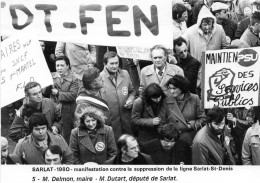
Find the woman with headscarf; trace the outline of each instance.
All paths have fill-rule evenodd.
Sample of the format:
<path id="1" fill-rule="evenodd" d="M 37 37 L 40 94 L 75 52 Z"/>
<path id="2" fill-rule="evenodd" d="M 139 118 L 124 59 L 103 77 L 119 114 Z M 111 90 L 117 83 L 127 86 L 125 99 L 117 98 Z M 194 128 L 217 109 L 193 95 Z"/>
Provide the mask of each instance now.
<path id="1" fill-rule="evenodd" d="M 137 137 L 138 142 L 141 144 L 146 142 L 155 138 L 157 138 L 157 127 L 160 122 L 161 122 L 161 118 L 158 117 L 159 112 L 161 108 L 163 99 L 165 98 L 165 95 L 163 91 L 159 85 L 155 83 L 150 83 L 145 89 L 142 95 L 142 96 L 135 100 L 133 105 L 131 121 L 132 125 L 132 129 L 135 129 L 135 134 Z"/>
<path id="2" fill-rule="evenodd" d="M 116 145 L 113 132 L 112 127 L 105 125 L 105 116 L 103 111 L 93 105 L 85 105 L 85 107 L 82 107 L 83 103 L 79 109 L 78 108 L 78 113 L 80 118 L 80 122 L 79 126 L 72 130 L 69 145 L 73 152 L 75 159 L 75 164 L 84 164 L 88 162 L 94 162 L 100 164 L 116 155 L 117 151 Z M 104 102 L 101 100 L 94 98 L 91 102 L 96 103 L 97 106 L 102 104 Z"/>

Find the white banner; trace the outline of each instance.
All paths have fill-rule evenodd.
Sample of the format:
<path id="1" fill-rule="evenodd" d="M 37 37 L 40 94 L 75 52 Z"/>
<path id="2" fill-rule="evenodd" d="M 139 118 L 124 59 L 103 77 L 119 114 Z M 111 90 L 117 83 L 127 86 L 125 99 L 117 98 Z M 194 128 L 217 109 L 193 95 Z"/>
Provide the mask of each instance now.
<path id="1" fill-rule="evenodd" d="M 53 80 L 44 57 L 39 41 L 35 37 L 31 36 L 29 38 L 28 34 L 20 33 L 17 35 L 12 36 L 2 42 L 1 43 L 1 108 L 24 97 L 25 96 L 24 89 L 25 86 L 28 82 L 33 81 L 40 83 L 42 88 L 47 86 L 53 84 Z"/>
<path id="2" fill-rule="evenodd" d="M 225 108 L 238 107 L 259 106 L 259 90 L 260 60 L 259 55 L 260 51 L 260 47 L 253 47 L 255 48 L 239 49 L 222 50 L 214 51 L 206 51 L 204 63 L 203 68 L 204 88 L 203 93 L 204 91 L 204 108 L 211 108 L 216 105 L 216 106 L 220 106 Z"/>
<path id="3" fill-rule="evenodd" d="M 150 53 L 150 49 L 149 48 L 135 47 L 125 47 L 119 46 L 117 47 L 116 47 L 118 55 L 123 58 L 130 58 L 134 59 L 147 60 L 147 61 L 149 60 L 151 61 Z"/>
<path id="4" fill-rule="evenodd" d="M 28 0 L 24 1 L 20 0 L 3 0 L 1 3 L 1 34 L 7 36 L 24 30 L 28 30 L 33 33 L 36 33 L 40 40 L 52 41 L 75 42 L 82 42 L 97 45 L 122 46 L 130 46 L 151 47 L 156 44 L 162 44 L 169 48 L 172 48 L 173 32 L 172 27 L 171 0 L 165 0 L 161 1 L 153 0 L 146 1 L 146 0 L 81 0 L 74 1 L 54 0 L 40 0 L 42 1 Z"/>

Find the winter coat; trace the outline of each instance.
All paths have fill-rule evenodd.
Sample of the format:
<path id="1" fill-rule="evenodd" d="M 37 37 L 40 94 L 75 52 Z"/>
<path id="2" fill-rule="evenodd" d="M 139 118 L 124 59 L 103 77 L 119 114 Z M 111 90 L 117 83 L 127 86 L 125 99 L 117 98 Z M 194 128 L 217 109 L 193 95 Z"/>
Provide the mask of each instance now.
<path id="1" fill-rule="evenodd" d="M 242 35 L 240 39 L 241 40 L 245 42 L 251 47 L 256 47 L 260 46 L 260 41 L 259 36 L 253 33 L 250 29 L 250 27 L 248 27 Z"/>
<path id="2" fill-rule="evenodd" d="M 247 131 L 243 142 L 242 151 L 242 161 L 244 165 L 260 165 L 260 129 L 259 120 L 254 126 L 250 127 Z"/>
<path id="3" fill-rule="evenodd" d="M 14 154 L 16 154 L 19 158 L 23 164 L 45 164 L 44 156 L 44 152 L 43 151 L 36 143 L 32 135 L 23 138 L 18 141 L 14 150 Z M 71 150 L 62 136 L 57 134 L 55 134 L 51 133 L 53 132 L 47 131 L 48 139 L 48 146 L 51 145 L 58 145 L 61 149 L 63 153 L 63 154 L 62 164 L 72 164 L 74 163 L 74 159 L 73 154 Z"/>
<path id="4" fill-rule="evenodd" d="M 57 72 L 53 73 L 52 74 L 54 84 L 54 88 L 58 90 L 58 96 L 55 96 L 51 94 L 51 99 L 57 104 L 61 105 L 61 120 L 63 124 L 62 129 L 62 135 L 68 144 L 71 131 L 74 127 L 74 114 L 76 107 L 76 100 L 78 89 L 79 91 L 78 84 L 78 80 L 76 76 L 69 70 L 67 75 L 63 78 L 63 82 Z M 50 90 L 51 88 L 46 87 Z"/>
<path id="5" fill-rule="evenodd" d="M 197 79 L 198 73 L 201 63 L 196 59 L 189 54 L 188 54 L 186 59 L 179 59 L 179 62 L 175 65 L 177 65 L 181 68 L 182 68 L 184 72 L 184 76 L 189 80 L 190 88 L 189 86 L 189 91 L 194 94 L 196 94 Z"/>
<path id="6" fill-rule="evenodd" d="M 18 140 L 24 137 L 29 135 L 30 134 L 28 125 L 25 124 L 24 119 L 24 118 L 16 116 L 15 116 L 14 120 L 10 127 L 9 131 L 9 135 L 10 139 L 11 139 L 16 142 L 18 142 Z"/>
<path id="7" fill-rule="evenodd" d="M 87 130 L 82 129 L 78 128 L 78 127 L 72 130 L 70 140 L 69 146 L 73 152 L 75 159 L 75 164 L 83 164 L 87 162 L 95 162 L 99 164 L 103 164 L 102 163 L 116 155 L 117 151 L 116 142 L 115 144 L 114 134 L 111 127 L 106 125 L 103 126 L 105 127 L 102 127 L 96 131 L 96 140 L 94 144 L 92 142 L 89 136 L 89 134 Z"/>
<path id="8" fill-rule="evenodd" d="M 149 84 L 154 83 L 158 84 L 163 90 L 166 95 L 167 93 L 167 89 L 165 86 L 165 85 L 170 78 L 177 74 L 183 76 L 184 76 L 183 70 L 178 66 L 171 64 L 166 63 L 166 67 L 165 72 L 163 76 L 161 82 L 159 79 L 155 70 L 155 68 L 154 64 L 144 67 L 141 71 L 141 77 L 140 86 L 144 87 L 144 88 L 148 86 Z"/>
<path id="9" fill-rule="evenodd" d="M 217 50 L 226 48 L 229 45 L 226 39 L 226 35 L 222 26 L 216 23 L 216 18 L 212 14 L 209 9 L 205 6 L 203 6 L 199 14 L 197 24 L 193 25 L 194 26 L 189 27 L 183 35 L 183 36 L 187 41 L 189 50 L 191 55 L 196 59 L 201 62 L 202 51 L 203 53 L 207 50 Z M 202 31 L 200 27 L 201 23 L 204 18 L 210 18 L 214 19 L 213 29 L 208 40 L 207 40 Z M 198 74 L 197 85 L 198 86 L 200 86 L 201 80 L 201 66 Z"/>
<path id="10" fill-rule="evenodd" d="M 173 122 L 176 126 L 176 127 L 180 132 L 186 134 L 184 133 L 188 132 L 190 138 L 185 138 L 190 145 L 192 144 L 192 141 L 198 129 L 202 126 L 205 119 L 205 113 L 203 108 L 202 107 L 201 102 L 198 96 L 198 95 L 193 94 L 189 93 L 186 93 L 183 100 L 181 105 L 181 109 L 178 104 L 178 101 L 172 96 L 167 97 L 164 101 L 162 109 L 159 116 L 160 116 L 162 120 L 161 123 L 166 123 Z M 191 126 L 191 129 L 188 128 L 188 124 Z M 189 121 L 194 121 L 189 123 L 188 123 Z M 182 138 L 182 134 L 180 138 L 181 140 Z"/>
<path id="11" fill-rule="evenodd" d="M 133 108 L 132 111 L 131 122 L 137 130 L 137 135 L 138 133 L 137 140 L 139 144 L 141 144 L 145 142 L 147 142 L 158 137 L 157 126 L 158 125 L 154 126 L 153 123 L 153 118 L 157 117 L 154 113 L 152 108 L 151 105 L 145 104 L 144 105 L 144 101 L 139 96 L 134 102 Z"/>
<path id="12" fill-rule="evenodd" d="M 131 121 L 131 109 L 128 109 L 124 107 L 124 106 L 128 100 L 129 101 L 133 102 L 135 97 L 135 92 L 129 75 L 127 71 L 119 69 L 118 73 L 117 74 L 117 83 L 115 87 L 115 85 L 111 79 L 109 74 L 106 68 L 104 68 L 104 69 L 100 74 L 100 75 L 103 79 L 104 83 L 103 89 L 104 88 L 106 92 L 106 96 L 110 114 L 110 118 L 115 137 L 116 141 L 123 134 L 127 133 L 132 134 L 130 125 Z"/>
<path id="13" fill-rule="evenodd" d="M 248 27 L 250 24 L 250 17 L 246 17 L 245 19 L 241 20 L 242 21 L 238 24 L 237 29 L 235 33 L 235 39 L 240 39 L 240 38 L 245 31 Z"/>
<path id="14" fill-rule="evenodd" d="M 234 165 L 235 161 L 232 155 L 231 148 L 230 149 L 231 141 L 231 136 L 226 127 L 224 127 L 224 131 L 220 139 L 217 135 L 213 134 L 211 130 L 208 125 L 206 125 L 198 132 L 194 139 L 192 147 L 192 164 L 195 165 Z"/>

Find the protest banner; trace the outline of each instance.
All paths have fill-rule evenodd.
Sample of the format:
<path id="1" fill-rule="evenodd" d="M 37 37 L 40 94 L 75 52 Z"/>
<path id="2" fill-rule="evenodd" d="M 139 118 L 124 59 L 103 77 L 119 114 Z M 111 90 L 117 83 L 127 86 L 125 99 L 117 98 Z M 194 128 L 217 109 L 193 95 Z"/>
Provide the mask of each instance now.
<path id="1" fill-rule="evenodd" d="M 1 17 L 5 17 L 1 19 L 1 34 L 6 36 L 25 30 L 37 33 L 37 37 L 41 40 L 52 41 L 75 42 L 82 42 L 97 45 L 120 46 L 128 46 L 151 47 L 156 44 L 162 44 L 172 49 L 172 40 L 173 38 L 171 26 L 172 22 L 171 7 L 171 0 L 164 0 L 164 3 L 154 0 L 145 1 L 139 0 L 126 0 L 122 1 L 118 0 L 87 0 L 70 1 L 56 0 L 45 0 L 39 1 L 29 0 L 25 1 L 17 0 L 5 0 L 1 2 Z"/>
<path id="2" fill-rule="evenodd" d="M 149 48 L 137 47 L 129 47 L 117 46 L 116 49 L 117 47 L 117 52 L 120 57 L 127 58 L 137 59 L 144 60 L 151 60 L 150 54 L 150 50 Z"/>
<path id="3" fill-rule="evenodd" d="M 27 83 L 31 81 L 35 81 L 41 84 L 41 87 L 45 87 L 49 85 L 53 84 L 52 76 L 49 70 L 46 62 L 41 48 L 38 40 L 34 37 L 27 34 L 21 32 L 17 35 L 12 36 L 2 42 L 1 43 L 1 108 L 24 97 L 25 95 L 24 88 Z"/>
<path id="4" fill-rule="evenodd" d="M 253 48 L 224 50 L 206 51 L 203 62 L 202 75 L 203 100 L 204 108 L 208 109 L 214 106 L 220 106 L 226 108 L 238 107 L 242 107 L 259 106 L 260 102 L 259 94 L 260 66 L 260 60 L 259 55 L 260 51 L 260 47 L 255 47 Z"/>

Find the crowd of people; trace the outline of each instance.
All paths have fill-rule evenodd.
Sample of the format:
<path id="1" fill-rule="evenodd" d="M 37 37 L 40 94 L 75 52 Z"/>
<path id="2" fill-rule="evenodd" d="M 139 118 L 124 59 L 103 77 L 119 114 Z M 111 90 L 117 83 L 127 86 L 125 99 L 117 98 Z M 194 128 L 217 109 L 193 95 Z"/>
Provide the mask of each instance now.
<path id="1" fill-rule="evenodd" d="M 140 60 L 123 59 L 118 56 L 114 47 L 95 46 L 86 44 L 59 42 L 48 45 L 41 41 L 42 48 L 53 79 L 53 85 L 43 88 L 36 80 L 26 84 L 24 90 L 25 94 L 11 124 L 8 137 L 17 143 L 13 153 L 8 153 L 8 141 L 5 137 L 1 137 L 1 164 L 79 164 L 93 163 L 102 164 L 130 164 L 221 165 L 260 165 L 260 122 L 259 107 L 223 108 L 216 106 L 211 109 L 204 110 L 201 99 L 201 59 L 203 51 L 233 48 L 245 48 L 258 46 L 260 29 L 260 0 L 205 0 L 191 1 L 173 0 L 172 9 L 173 31 L 173 55 L 163 45 L 155 45 L 149 50 L 152 62 Z M 137 72 L 132 69 L 141 66 L 140 78 L 135 76 Z M 130 70 L 121 69 L 126 63 L 130 66 Z M 101 61 L 103 65 L 99 67 Z"/>

